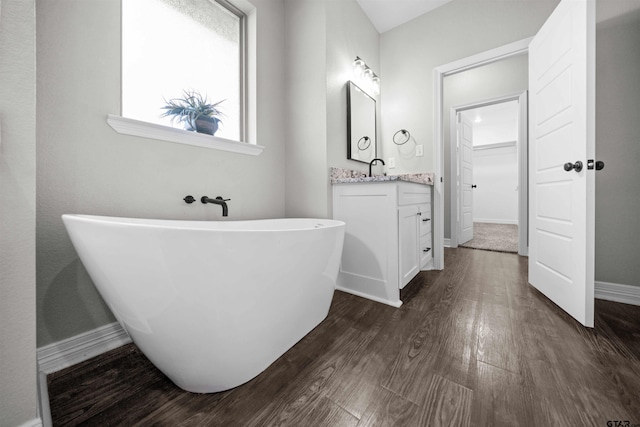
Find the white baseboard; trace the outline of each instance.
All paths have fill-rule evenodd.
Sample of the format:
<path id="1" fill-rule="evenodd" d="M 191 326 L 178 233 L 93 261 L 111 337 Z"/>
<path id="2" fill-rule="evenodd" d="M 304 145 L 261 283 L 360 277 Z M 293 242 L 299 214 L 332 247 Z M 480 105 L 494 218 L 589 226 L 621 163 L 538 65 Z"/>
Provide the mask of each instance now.
<path id="1" fill-rule="evenodd" d="M 41 418 L 35 418 L 35 419 L 28 421 L 20 425 L 19 427 L 42 427 L 42 421 L 39 419 Z"/>
<path id="2" fill-rule="evenodd" d="M 449 238 L 445 238 L 444 241 L 444 247 L 446 247 L 450 248 L 451 246 L 451 239 Z"/>
<path id="3" fill-rule="evenodd" d="M 640 286 L 629 285 L 597 281 L 595 283 L 595 298 L 605 300 L 640 306 Z"/>
<path id="4" fill-rule="evenodd" d="M 41 420 L 43 427 L 52 427 L 52 421 L 50 409 L 49 400 L 47 378 L 47 374 L 38 369 L 37 385 L 38 383 L 38 415 Z"/>
<path id="5" fill-rule="evenodd" d="M 55 372 L 131 342 L 131 340 L 126 331 L 122 328 L 118 322 L 115 322 L 96 329 L 37 349 L 37 358 L 40 371 L 49 374 Z"/>
<path id="6" fill-rule="evenodd" d="M 363 298 L 371 300 L 398 308 L 402 305 L 402 301 L 393 302 L 382 298 L 371 295 L 351 289 L 338 286 L 336 286 L 336 290 L 351 294 Z"/>
<path id="7" fill-rule="evenodd" d="M 474 223 L 478 222 L 483 223 L 500 224 L 517 225 L 518 225 L 518 223 L 517 219 L 513 220 L 503 219 L 496 219 L 478 218 L 474 218 L 473 221 Z"/>

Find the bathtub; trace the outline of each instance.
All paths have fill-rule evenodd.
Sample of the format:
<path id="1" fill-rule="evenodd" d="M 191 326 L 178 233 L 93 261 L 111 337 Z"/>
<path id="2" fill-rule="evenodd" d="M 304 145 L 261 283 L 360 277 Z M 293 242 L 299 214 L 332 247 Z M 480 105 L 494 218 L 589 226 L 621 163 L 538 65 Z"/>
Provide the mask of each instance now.
<path id="1" fill-rule="evenodd" d="M 198 393 L 213 393 L 233 388 L 254 378 L 314 328 L 327 316 L 333 295 L 343 246 L 344 222 L 321 219 L 281 219 L 246 221 L 193 221 L 137 219 L 80 215 L 62 215 L 63 221 L 76 251 L 104 300 L 133 341 L 153 364 L 182 389 Z"/>

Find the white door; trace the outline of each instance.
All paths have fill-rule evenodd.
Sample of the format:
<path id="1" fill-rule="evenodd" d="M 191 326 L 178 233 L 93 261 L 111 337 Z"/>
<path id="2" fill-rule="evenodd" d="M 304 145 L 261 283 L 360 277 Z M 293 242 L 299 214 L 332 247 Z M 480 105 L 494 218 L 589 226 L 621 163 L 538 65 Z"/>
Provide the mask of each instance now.
<path id="1" fill-rule="evenodd" d="M 587 160 L 595 157 L 595 2 L 591 0 L 562 0 L 531 43 L 529 49 L 530 129 L 529 163 L 530 179 L 529 279 L 530 283 L 585 326 L 593 327 L 594 317 L 594 210 L 595 170 L 587 170 Z M 582 163 L 582 169 L 574 167 L 578 161 Z"/>
<path id="2" fill-rule="evenodd" d="M 472 191 L 473 179 L 473 122 L 463 114 L 458 113 L 458 133 L 460 166 L 459 169 L 460 195 L 459 236 L 459 240 L 458 244 L 463 244 L 473 238 L 473 195 Z"/>

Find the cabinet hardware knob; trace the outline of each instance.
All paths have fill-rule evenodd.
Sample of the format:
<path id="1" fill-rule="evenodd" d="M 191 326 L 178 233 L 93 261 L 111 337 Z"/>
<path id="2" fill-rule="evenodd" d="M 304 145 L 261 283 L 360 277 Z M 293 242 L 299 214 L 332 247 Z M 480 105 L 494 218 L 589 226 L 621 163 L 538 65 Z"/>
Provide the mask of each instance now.
<path id="1" fill-rule="evenodd" d="M 426 248 L 422 251 L 424 252 L 428 252 L 432 249 L 430 248 Z"/>

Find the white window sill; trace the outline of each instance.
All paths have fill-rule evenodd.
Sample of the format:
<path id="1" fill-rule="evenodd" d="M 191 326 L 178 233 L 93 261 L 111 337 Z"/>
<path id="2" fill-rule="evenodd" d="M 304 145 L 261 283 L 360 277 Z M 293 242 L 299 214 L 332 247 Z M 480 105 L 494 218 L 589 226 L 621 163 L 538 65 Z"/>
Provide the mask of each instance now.
<path id="1" fill-rule="evenodd" d="M 207 148 L 257 156 L 263 151 L 264 147 L 259 145 L 240 142 L 213 136 L 170 127 L 109 114 L 107 118 L 107 122 L 116 132 L 127 135 L 136 136 Z"/>

